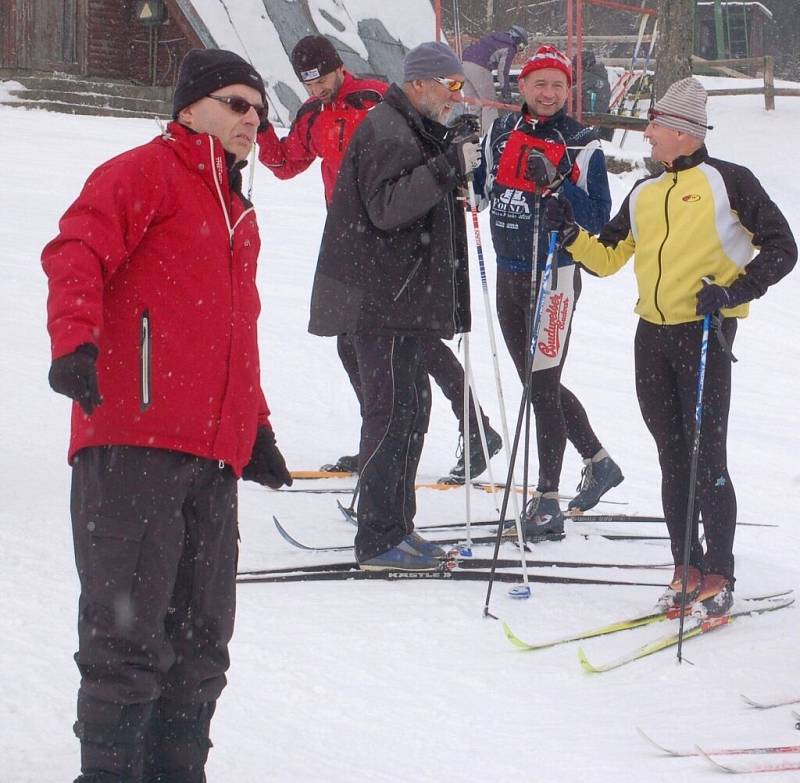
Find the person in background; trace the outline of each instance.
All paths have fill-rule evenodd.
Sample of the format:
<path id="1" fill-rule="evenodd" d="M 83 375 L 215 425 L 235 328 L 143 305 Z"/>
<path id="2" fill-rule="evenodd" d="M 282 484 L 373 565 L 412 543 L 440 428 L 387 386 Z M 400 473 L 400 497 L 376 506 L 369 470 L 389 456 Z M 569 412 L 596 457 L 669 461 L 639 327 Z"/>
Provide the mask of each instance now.
<path id="1" fill-rule="evenodd" d="M 388 85 L 380 80 L 356 78 L 345 69 L 339 54 L 329 39 L 320 35 L 311 35 L 300 40 L 292 50 L 291 61 L 296 74 L 310 96 L 301 107 L 287 135 L 280 139 L 269 122 L 263 122 L 258 134 L 259 158 L 279 179 L 289 179 L 306 170 L 316 158 L 320 158 L 326 203 L 330 209 L 339 168 L 351 137 L 371 109 L 382 101 Z M 425 346 L 425 366 L 450 403 L 459 425 L 460 439 L 458 461 L 444 481 L 465 481 L 464 448 L 464 371 L 452 350 L 442 340 L 429 340 Z M 337 351 L 363 412 L 359 369 L 352 341 L 349 335 L 338 335 Z M 473 408 L 470 415 L 470 434 L 471 476 L 476 477 L 487 468 L 479 437 L 477 419 Z M 358 454 L 342 456 L 320 468 L 325 471 L 358 472 Z M 481 411 L 490 457 L 502 447 L 502 438 L 491 428 L 488 418 Z"/>
<path id="2" fill-rule="evenodd" d="M 611 222 L 595 237 L 576 224 L 572 206 L 564 198 L 548 199 L 545 211 L 546 228 L 559 231 L 561 244 L 586 268 L 601 277 L 615 273 L 634 255 L 639 296 L 635 308 L 639 320 L 634 343 L 636 392 L 642 416 L 656 443 L 662 476 L 661 493 L 675 567 L 672 581 L 658 602 L 663 610 L 679 605 L 682 587 L 701 338 L 705 316 L 713 316 L 715 334 L 708 342 L 686 596 L 699 614 L 723 615 L 732 607 L 735 576 L 733 546 L 737 511 L 736 496 L 727 465 L 727 434 L 732 382 L 732 347 L 740 319 L 747 317 L 750 301 L 759 297 L 794 268 L 798 250 L 788 222 L 751 171 L 740 165 L 711 157 L 704 143 L 707 131 L 706 90 L 692 76 L 673 83 L 650 111 L 645 136 L 652 146 L 652 158 L 665 164 L 665 172 L 638 181 Z M 698 536 L 698 521 L 702 518 L 706 542 L 705 554 Z"/>
<path id="3" fill-rule="evenodd" d="M 611 200 L 604 156 L 594 131 L 566 115 L 565 108 L 572 72 L 569 59 L 554 46 L 542 45 L 524 66 L 518 79 L 523 101 L 520 113 L 495 120 L 483 142 L 483 162 L 475 177 L 476 187 L 490 207 L 490 225 L 498 265 L 496 289 L 497 311 L 503 337 L 524 386 L 531 343 L 531 295 L 538 296 L 548 251 L 548 232 L 540 218 L 542 195 L 557 192 L 573 205 L 580 224 L 595 232 L 609 219 Z M 584 461 L 584 471 L 577 495 L 569 502 L 569 509 L 577 514 L 595 506 L 604 494 L 623 480 L 622 472 L 599 441 L 578 398 L 560 382 L 567 356 L 573 314 L 581 287 L 580 272 L 569 253 L 561 250 L 556 258 L 557 270 L 543 310 L 531 380 L 532 407 L 535 418 L 539 472 L 536 489 L 523 515 L 524 534 L 529 541 L 556 540 L 564 536 L 564 520 L 558 493 L 563 457 L 567 439 L 576 447 Z"/>
<path id="4" fill-rule="evenodd" d="M 611 89 L 606 66 L 596 60 L 595 54 L 589 49 L 582 51 L 582 73 L 581 88 L 582 103 L 581 107 L 582 113 L 596 113 L 603 114 L 608 113 L 609 109 Z M 597 136 L 603 140 L 611 141 L 613 137 L 613 128 L 596 128 Z M 573 106 L 577 106 L 577 61 L 573 61 Z"/>
<path id="5" fill-rule="evenodd" d="M 456 192 L 479 161 L 478 135 L 468 122 L 465 134 L 446 127 L 460 101 L 464 77 L 460 60 L 446 44 L 430 42 L 410 50 L 404 62 L 404 83 L 391 85 L 382 103 L 368 114 L 351 139 L 340 170 L 323 235 L 311 298 L 309 332 L 320 336 L 349 335 L 356 351 L 363 404 L 355 556 L 363 570 L 435 570 L 445 552 L 414 532 L 416 473 L 430 413 L 430 387 L 426 365 L 426 345 L 430 340 L 447 339 L 470 328 L 469 288 L 464 210 L 456 203 Z"/>
<path id="6" fill-rule="evenodd" d="M 466 48 L 463 53 L 463 66 L 466 79 L 464 89 L 465 97 L 495 102 L 499 100 L 494 81 L 493 70 L 497 70 L 497 80 L 502 100 L 507 102 L 511 100 L 512 89 L 510 71 L 515 56 L 528 45 L 528 31 L 515 24 L 506 32 L 491 32 Z M 483 106 L 480 111 L 482 129 L 485 133 L 498 115 L 498 109 L 492 106 Z"/>
<path id="7" fill-rule="evenodd" d="M 174 94 L 174 119 L 162 135 L 99 166 L 60 221 L 59 234 L 43 249 L 42 260 L 49 284 L 48 325 L 52 347 L 50 386 L 73 400 L 69 459 L 72 466 L 71 509 L 75 554 L 80 584 L 77 663 L 81 676 L 74 730 L 81 743 L 81 775 L 75 783 L 130 783 L 144 780 L 202 783 L 209 749 L 209 727 L 229 666 L 228 645 L 233 632 L 238 548 L 237 479 L 241 477 L 275 488 L 293 483 L 275 440 L 261 384 L 256 325 L 260 307 L 255 278 L 260 242 L 254 207 L 241 194 L 241 172 L 267 108 L 262 77 L 235 52 L 193 49 L 182 60 Z"/>

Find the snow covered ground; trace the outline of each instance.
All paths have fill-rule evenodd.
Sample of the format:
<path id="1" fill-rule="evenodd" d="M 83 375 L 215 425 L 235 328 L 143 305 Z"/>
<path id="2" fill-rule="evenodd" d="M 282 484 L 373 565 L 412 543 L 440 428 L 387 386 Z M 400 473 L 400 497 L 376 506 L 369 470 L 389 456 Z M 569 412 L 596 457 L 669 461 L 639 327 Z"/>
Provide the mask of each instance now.
<path id="1" fill-rule="evenodd" d="M 469 583 L 387 583 L 371 582 L 241 585 L 230 681 L 213 723 L 209 778 L 214 783 L 250 781 L 401 781 L 522 780 L 546 783 L 713 780 L 718 774 L 700 759 L 662 759 L 636 736 L 637 725 L 668 745 L 786 745 L 800 742 L 787 707 L 758 713 L 739 699 L 799 694 L 800 612 L 794 609 L 747 620 L 685 645 L 692 664 L 676 665 L 673 653 L 661 653 L 606 675 L 586 675 L 578 665 L 575 644 L 535 653 L 518 653 L 506 642 L 498 622 L 481 618 L 486 585 Z M 78 744 L 71 732 L 78 675 L 74 663 L 77 586 L 68 517 L 69 471 L 65 461 L 70 403 L 48 389 L 49 346 L 45 328 L 45 284 L 39 253 L 94 165 L 157 134 L 150 121 L 66 116 L 0 107 L 0 141 L 4 186 L 0 192 L 0 321 L 4 372 L 0 376 L 0 477 L 0 593 L 3 597 L 0 780 L 27 783 L 71 780 L 78 768 Z M 292 469 L 309 469 L 356 449 L 359 421 L 355 402 L 332 342 L 306 334 L 308 298 L 325 211 L 318 168 L 284 183 L 259 166 L 253 191 L 263 235 L 261 263 L 263 381 L 280 445 Z M 795 519 L 800 493 L 797 309 L 800 275 L 797 271 L 753 306 L 737 337 L 729 450 L 741 521 L 778 523 L 779 528 L 741 527 L 736 533 L 738 589 L 741 594 L 797 587 L 800 534 Z M 581 398 L 601 439 L 623 468 L 627 480 L 608 496 L 629 512 L 660 513 L 659 474 L 654 446 L 640 419 L 633 386 L 634 283 L 631 267 L 607 280 L 585 277 L 565 381 Z M 800 235 L 800 170 L 795 153 L 800 101 L 778 97 L 776 111 L 766 114 L 760 96 L 712 98 L 710 151 L 752 167 Z M 247 483 L 241 486 L 242 569 L 325 561 L 287 547 L 270 524 L 273 513 L 307 542 L 347 544 L 354 530 L 340 518 L 332 496 L 277 493 Z M 496 584 L 491 608 L 527 640 L 548 639 L 651 607 L 658 587 L 594 587 L 533 584 L 533 599 L 517 604 Z M 665 564 L 670 556 L 665 542 L 627 543 L 578 536 L 576 522 L 564 541 L 537 546 L 534 558 Z M 432 423 L 421 463 L 421 480 L 434 480 L 452 466 L 458 428 L 447 404 L 436 388 Z M 480 395 L 494 425 L 499 423 L 479 279 L 475 268 L 472 355 Z M 419 491 L 419 524 L 464 518 L 464 491 Z M 590 659 L 602 662 L 665 631 L 664 624 L 584 643 Z M 510 420 L 517 414 L 519 388 L 503 346 L 499 355 Z M 569 493 L 579 478 L 580 460 L 568 446 L 561 489 Z M 668 571 L 605 571 L 602 577 L 662 582 Z M 488 494 L 472 498 L 474 518 L 495 514 Z M 637 176 L 613 177 L 613 192 L 617 205 Z M 480 220 L 492 286 L 494 262 L 485 214 Z M 504 451 L 493 462 L 496 477 L 504 473 Z M 777 773 L 769 780 L 796 780 L 792 773 Z"/>

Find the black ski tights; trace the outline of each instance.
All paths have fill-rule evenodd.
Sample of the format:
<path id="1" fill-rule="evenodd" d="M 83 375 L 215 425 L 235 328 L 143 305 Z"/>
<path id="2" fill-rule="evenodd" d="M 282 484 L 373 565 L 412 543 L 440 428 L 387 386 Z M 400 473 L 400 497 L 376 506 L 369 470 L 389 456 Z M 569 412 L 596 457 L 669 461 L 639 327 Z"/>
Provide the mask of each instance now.
<path id="1" fill-rule="evenodd" d="M 569 338 L 567 334 L 560 366 L 533 373 L 532 404 L 535 417 L 539 467 L 538 491 L 558 491 L 566 440 L 570 441 L 585 460 L 594 456 L 602 447 L 590 424 L 585 410 L 577 397 L 560 382 L 562 370 L 567 357 Z M 526 362 L 529 350 L 530 273 L 509 271 L 498 267 L 496 298 L 497 314 L 504 340 L 522 382 L 524 383 Z M 560 274 L 574 273 L 576 299 L 580 289 L 579 277 L 572 267 L 565 267 Z"/>
<path id="2" fill-rule="evenodd" d="M 639 404 L 644 420 L 656 443 L 662 475 L 662 504 L 671 540 L 674 563 L 682 563 L 685 537 L 702 322 L 658 326 L 640 319 L 635 340 L 636 387 Z M 726 444 L 731 388 L 731 362 L 712 331 L 709 341 L 704 386 L 701 431 L 690 563 L 708 573 L 720 574 L 732 579 L 734 570 L 733 545 L 737 511 L 735 492 L 728 473 Z M 737 325 L 736 319 L 724 319 L 722 330 L 728 345 L 732 347 Z M 707 551 L 704 557 L 698 537 L 698 516 L 703 520 Z"/>

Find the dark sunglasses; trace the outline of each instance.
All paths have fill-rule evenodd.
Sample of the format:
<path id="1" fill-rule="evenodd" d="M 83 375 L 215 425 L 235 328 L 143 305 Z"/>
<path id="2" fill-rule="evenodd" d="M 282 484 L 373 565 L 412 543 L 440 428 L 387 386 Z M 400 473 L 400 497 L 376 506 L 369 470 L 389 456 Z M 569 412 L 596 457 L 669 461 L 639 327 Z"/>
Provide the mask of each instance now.
<path id="1" fill-rule="evenodd" d="M 647 114 L 648 121 L 652 122 L 659 117 L 668 117 L 681 120 L 702 128 L 709 130 L 713 129 L 713 126 L 703 124 L 680 115 L 665 112 L 650 108 Z"/>
<path id="2" fill-rule="evenodd" d="M 238 96 L 219 96 L 211 94 L 205 97 L 227 104 L 232 111 L 238 114 L 245 115 L 251 108 L 255 110 L 261 123 L 267 118 L 268 108 L 266 105 L 255 105 Z"/>
<path id="3" fill-rule="evenodd" d="M 457 92 L 463 89 L 464 84 L 464 80 L 459 80 L 442 77 L 432 77 L 434 81 L 446 87 L 451 92 Z"/>

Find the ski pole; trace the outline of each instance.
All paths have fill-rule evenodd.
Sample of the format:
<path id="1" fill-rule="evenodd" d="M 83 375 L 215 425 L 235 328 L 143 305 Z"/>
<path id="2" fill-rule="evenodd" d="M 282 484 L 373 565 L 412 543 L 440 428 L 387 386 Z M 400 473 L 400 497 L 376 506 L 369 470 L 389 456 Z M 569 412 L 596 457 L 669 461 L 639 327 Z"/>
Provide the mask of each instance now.
<path id="1" fill-rule="evenodd" d="M 527 340 L 529 344 L 536 333 L 534 325 L 537 302 L 537 289 L 539 242 L 539 235 L 541 208 L 541 198 L 535 194 L 533 222 L 532 265 L 530 287 Z M 529 350 L 526 356 L 525 371 L 526 382 L 524 387 L 527 394 L 525 413 L 525 444 L 523 458 L 523 509 L 527 507 L 528 499 L 528 481 L 529 475 L 531 406 L 532 384 L 526 381 L 531 377 L 533 366 L 533 353 Z"/>
<path id="2" fill-rule="evenodd" d="M 464 377 L 463 440 L 465 472 L 465 504 L 466 526 L 466 548 L 470 557 L 472 553 L 470 497 L 471 493 L 471 462 L 470 437 L 470 423 L 469 418 L 471 385 L 470 380 L 471 369 L 470 365 L 469 332 L 465 332 L 463 336 L 464 360 Z"/>
<path id="3" fill-rule="evenodd" d="M 475 239 L 488 332 L 493 364 L 495 383 L 500 411 L 504 442 L 507 448 L 510 441 L 507 417 L 500 373 L 492 310 L 489 294 L 478 217 L 477 206 L 472 177 L 468 177 L 467 181 L 470 209 Z M 500 517 L 503 521 L 510 496 L 515 520 L 520 551 L 523 581 L 523 593 L 525 587 L 530 595 L 519 507 L 513 480 L 514 461 L 507 457 L 508 473 Z M 483 426 L 478 412 L 479 432 Z M 485 613 L 488 613 L 488 595 Z"/>
<path id="4" fill-rule="evenodd" d="M 484 608 L 484 616 L 492 616 L 489 611 L 489 606 L 505 519 L 505 514 L 510 489 L 512 485 L 513 472 L 517 454 L 525 410 L 529 397 L 532 380 L 532 372 L 526 379 L 525 388 L 522 395 L 511 453 L 509 457 L 509 468 L 496 537 Z M 530 352 L 534 355 L 538 338 L 538 330 L 547 290 L 549 287 L 558 240 L 558 232 L 553 230 L 550 234 L 547 260 L 540 287 L 535 319 L 532 330 L 532 337 L 530 345 Z M 516 520 L 518 539 L 522 539 L 521 522 Z M 527 584 L 528 590 L 528 595 L 513 593 L 509 593 L 514 597 L 529 597 L 530 590 Z M 524 541 L 520 541 L 520 548 L 524 551 Z M 529 364 L 533 366 L 533 357 Z M 523 565 L 525 560 L 523 555 Z"/>
<path id="5" fill-rule="evenodd" d="M 682 663 L 682 650 L 688 579 L 688 571 L 692 540 L 692 534 L 694 522 L 694 509 L 699 458 L 699 452 L 703 406 L 703 395 L 711 317 L 708 313 L 704 318 L 703 322 L 697 380 L 695 411 L 695 421 L 691 455 L 689 489 L 683 558 L 683 569 L 681 589 L 679 635 L 677 650 L 677 662 Z"/>

